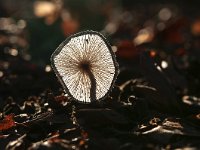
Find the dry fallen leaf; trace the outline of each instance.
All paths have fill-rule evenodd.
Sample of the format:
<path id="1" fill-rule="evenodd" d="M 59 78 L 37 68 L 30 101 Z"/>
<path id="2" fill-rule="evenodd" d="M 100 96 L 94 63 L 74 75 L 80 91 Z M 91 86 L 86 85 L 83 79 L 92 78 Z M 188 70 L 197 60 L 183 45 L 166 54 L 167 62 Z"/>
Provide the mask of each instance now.
<path id="1" fill-rule="evenodd" d="M 13 121 L 14 114 L 10 114 L 6 116 L 5 116 L 3 120 L 1 121 L 0 122 L 0 131 L 5 130 L 6 130 L 15 126 L 16 126 L 14 119 Z"/>

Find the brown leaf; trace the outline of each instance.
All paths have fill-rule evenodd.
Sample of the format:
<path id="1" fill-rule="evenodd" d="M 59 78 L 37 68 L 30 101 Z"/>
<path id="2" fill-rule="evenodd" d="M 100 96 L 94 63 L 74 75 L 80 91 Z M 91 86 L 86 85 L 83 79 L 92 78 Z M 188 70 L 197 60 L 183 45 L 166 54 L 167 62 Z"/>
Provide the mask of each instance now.
<path id="1" fill-rule="evenodd" d="M 117 44 L 118 49 L 116 53 L 117 56 L 121 58 L 130 59 L 131 59 L 138 55 L 139 51 L 135 46 L 133 42 L 130 40 L 124 40 L 122 41 Z"/>
<path id="2" fill-rule="evenodd" d="M 5 117 L 1 122 L 0 120 L 0 132 L 2 130 L 6 130 L 15 126 L 16 126 L 14 119 L 13 121 L 14 114 L 10 114 L 6 116 Z"/>

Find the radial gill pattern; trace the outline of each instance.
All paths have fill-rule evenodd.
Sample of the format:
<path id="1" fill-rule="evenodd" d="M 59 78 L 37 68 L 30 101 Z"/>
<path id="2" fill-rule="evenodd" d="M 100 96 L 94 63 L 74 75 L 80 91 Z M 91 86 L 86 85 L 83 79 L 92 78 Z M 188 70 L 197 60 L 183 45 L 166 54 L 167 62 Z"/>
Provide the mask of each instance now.
<path id="1" fill-rule="evenodd" d="M 65 90 L 70 96 L 76 100 L 87 103 L 105 98 L 112 87 L 116 78 L 118 71 L 118 67 L 115 58 L 114 53 L 113 53 L 109 44 L 105 38 L 100 33 L 93 31 L 85 31 L 74 35 L 65 40 L 56 50 L 52 55 L 51 59 L 53 68 L 61 82 Z"/>

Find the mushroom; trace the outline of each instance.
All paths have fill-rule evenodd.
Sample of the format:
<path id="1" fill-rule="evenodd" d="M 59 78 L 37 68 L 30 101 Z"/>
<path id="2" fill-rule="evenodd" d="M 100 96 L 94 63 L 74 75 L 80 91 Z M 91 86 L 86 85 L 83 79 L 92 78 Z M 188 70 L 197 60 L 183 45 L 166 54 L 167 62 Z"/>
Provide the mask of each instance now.
<path id="1" fill-rule="evenodd" d="M 59 46 L 52 55 L 51 58 L 52 67 L 63 87 L 66 93 L 73 99 L 81 102 L 88 103 L 101 100 L 107 97 L 112 88 L 117 76 L 118 72 L 118 65 L 116 61 L 115 55 L 112 50 L 110 45 L 103 35 L 95 31 L 83 31 L 69 37 L 63 42 Z"/>

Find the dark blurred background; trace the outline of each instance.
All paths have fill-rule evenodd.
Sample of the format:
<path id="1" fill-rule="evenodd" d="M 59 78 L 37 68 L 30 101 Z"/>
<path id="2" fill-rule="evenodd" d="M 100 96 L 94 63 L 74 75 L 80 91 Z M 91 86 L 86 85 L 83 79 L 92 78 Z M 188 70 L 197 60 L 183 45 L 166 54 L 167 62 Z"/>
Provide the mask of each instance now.
<path id="1" fill-rule="evenodd" d="M 113 49 L 118 50 L 117 53 L 118 57 L 124 59 L 131 59 L 138 53 L 138 47 L 144 44 L 146 49 L 161 49 L 165 48 L 167 51 L 174 50 L 180 51 L 191 47 L 191 41 L 200 35 L 200 13 L 199 9 L 200 3 L 198 0 L 188 1 L 180 1 L 176 0 L 172 1 L 154 0 L 149 1 L 147 0 L 67 0 L 22 0 L 18 1 L 14 0 L 0 0 L 0 44 L 11 43 L 16 46 L 12 50 L 8 50 L 11 47 L 3 47 L 7 49 L 11 54 L 16 55 L 21 54 L 25 59 L 30 60 L 40 65 L 45 65 L 50 63 L 49 60 L 51 54 L 62 41 L 71 34 L 84 30 L 95 30 L 101 32 L 109 38 L 110 42 L 114 45 Z M 199 44 L 198 42 L 194 45 L 199 48 Z"/>

